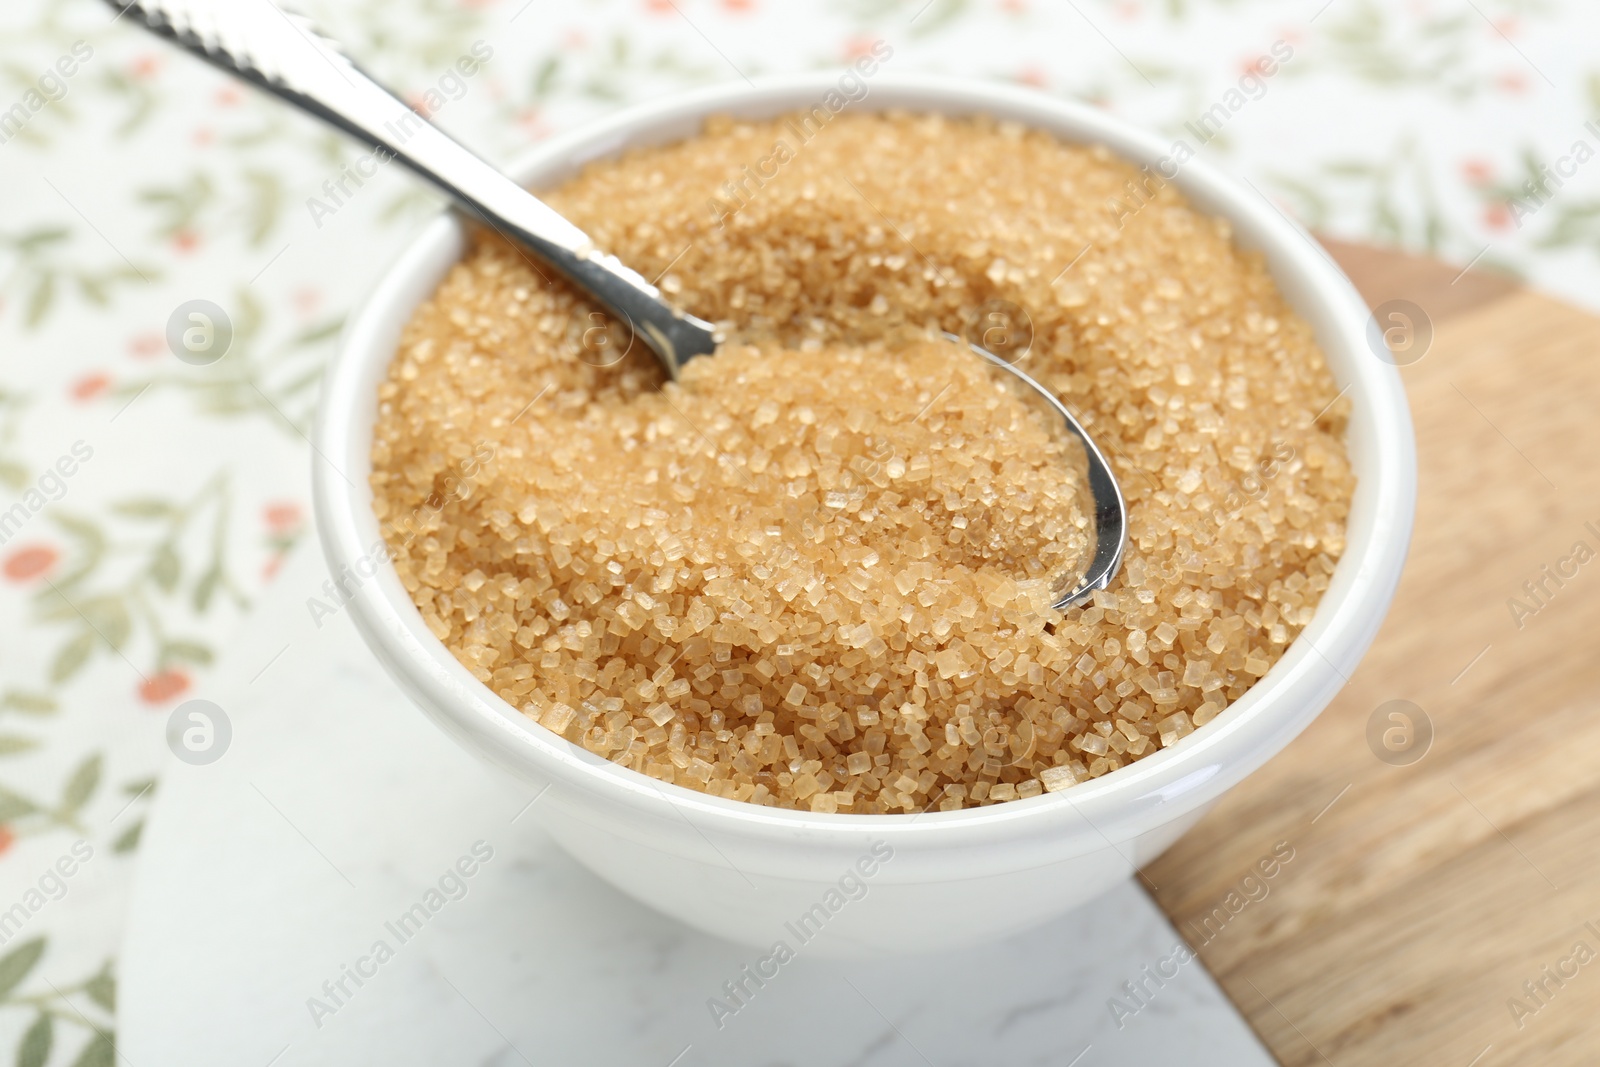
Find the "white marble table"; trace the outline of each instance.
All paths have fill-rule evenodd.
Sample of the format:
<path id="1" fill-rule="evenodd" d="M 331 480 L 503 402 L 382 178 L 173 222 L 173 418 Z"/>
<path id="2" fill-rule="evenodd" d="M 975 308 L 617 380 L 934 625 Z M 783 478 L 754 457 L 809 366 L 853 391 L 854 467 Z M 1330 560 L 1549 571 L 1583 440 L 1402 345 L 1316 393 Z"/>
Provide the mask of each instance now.
<path id="1" fill-rule="evenodd" d="M 343 614 L 315 627 L 304 603 L 326 578 L 320 557 L 309 543 L 297 555 L 201 697 L 216 702 L 232 723 L 232 741 L 219 761 L 195 767 L 171 758 L 145 839 L 121 967 L 119 1052 L 132 1067 L 301 1067 L 314 1064 L 690 1067 L 701 1065 L 975 1065 L 1259 1065 L 1273 1062 L 1197 962 L 1188 963 L 1119 1029 L 1107 1005 L 1122 984 L 1172 951 L 1177 935 L 1132 880 L 1084 910 L 1004 944 L 955 954 L 856 965 L 797 958 L 718 1028 L 706 1003 L 760 953 L 702 936 L 618 894 L 565 856 L 540 832 L 531 790 L 476 762 L 430 725 L 386 679 Z M 418 902 L 438 909 L 401 927 L 394 924 Z M 445 877 L 475 847 L 488 860 L 461 863 L 471 877 Z"/>

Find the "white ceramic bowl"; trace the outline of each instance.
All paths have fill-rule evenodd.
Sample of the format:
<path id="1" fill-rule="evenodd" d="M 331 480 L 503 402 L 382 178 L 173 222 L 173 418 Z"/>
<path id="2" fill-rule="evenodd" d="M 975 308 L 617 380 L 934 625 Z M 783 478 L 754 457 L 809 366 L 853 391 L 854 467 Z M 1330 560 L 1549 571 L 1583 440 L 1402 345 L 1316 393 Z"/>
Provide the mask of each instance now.
<path id="1" fill-rule="evenodd" d="M 395 263 L 349 326 L 322 393 L 314 490 L 320 533 L 332 572 L 355 574 L 352 617 L 379 659 L 420 707 L 456 741 L 546 793 L 532 810 L 557 841 L 600 876 L 640 900 L 709 933 L 768 949 L 781 940 L 794 950 L 839 955 L 928 950 L 976 943 L 1023 929 L 1088 901 L 1164 850 L 1229 789 L 1286 745 L 1332 698 L 1371 642 L 1397 585 L 1412 525 L 1416 474 L 1409 413 L 1398 374 L 1367 347 L 1367 307 L 1311 238 L 1255 193 L 1196 158 L 1184 166 L 1176 182 L 1199 209 L 1231 219 L 1239 246 L 1261 250 L 1286 300 L 1310 323 L 1336 377 L 1354 403 L 1348 445 L 1359 480 L 1349 523 L 1348 548 L 1311 623 L 1262 680 L 1214 721 L 1177 744 L 1066 792 L 964 811 L 885 816 L 806 813 L 725 800 L 657 781 L 593 755 L 534 724 L 480 683 L 430 634 L 389 564 L 372 562 L 380 537 L 367 482 L 377 393 L 405 322 L 463 253 L 463 232 L 455 218 L 440 217 Z M 837 84 L 833 74 L 713 87 L 640 106 L 541 144 L 511 172 L 536 190 L 559 183 L 593 160 L 694 134 L 708 114 L 765 117 L 812 106 Z M 982 113 L 1052 132 L 1066 141 L 1100 144 L 1142 165 L 1169 155 L 1173 146 L 1087 106 L 995 84 L 879 74 L 855 109 Z"/>

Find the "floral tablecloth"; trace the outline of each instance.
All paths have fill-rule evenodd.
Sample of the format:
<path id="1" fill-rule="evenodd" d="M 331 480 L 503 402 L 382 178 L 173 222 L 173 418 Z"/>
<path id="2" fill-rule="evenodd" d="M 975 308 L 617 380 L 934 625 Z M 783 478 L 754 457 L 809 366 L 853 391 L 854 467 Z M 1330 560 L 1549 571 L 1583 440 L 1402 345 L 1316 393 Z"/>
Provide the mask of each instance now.
<path id="1" fill-rule="evenodd" d="M 166 720 L 177 703 L 206 693 L 208 668 L 308 525 L 308 425 L 320 372 L 346 314 L 439 200 L 393 167 L 358 182 L 340 178 L 361 154 L 354 146 L 146 36 L 96 0 L 9 0 L 0 9 L 0 817 L 0 1063 L 102 1065 L 114 1063 L 115 960 L 145 812 L 170 760 Z M 628 103 L 699 83 L 839 65 L 884 40 L 894 51 L 885 69 L 981 76 L 1091 101 L 1185 143 L 1240 173 L 1287 212 L 1328 234 L 1428 253 L 1460 265 L 1509 271 L 1580 304 L 1600 305 L 1600 67 L 1592 46 L 1600 14 L 1578 0 L 820 0 L 320 0 L 302 6 L 372 71 L 489 158 L 506 160 L 531 142 Z M 233 332 L 226 356 L 212 363 L 174 358 L 194 299 L 222 307 Z"/>

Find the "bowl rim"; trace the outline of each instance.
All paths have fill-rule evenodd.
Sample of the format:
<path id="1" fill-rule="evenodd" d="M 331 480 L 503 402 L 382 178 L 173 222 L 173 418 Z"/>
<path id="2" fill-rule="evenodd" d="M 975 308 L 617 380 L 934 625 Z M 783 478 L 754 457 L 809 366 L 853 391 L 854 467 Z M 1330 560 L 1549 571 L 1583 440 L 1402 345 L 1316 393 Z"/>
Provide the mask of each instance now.
<path id="1" fill-rule="evenodd" d="M 479 681 L 427 630 L 391 564 L 380 557 L 368 580 L 358 581 L 345 602 L 369 647 L 419 706 L 460 742 L 524 777 L 574 788 L 613 810 L 657 818 L 670 809 L 697 828 L 754 840 L 815 841 L 863 831 L 897 841 L 966 844 L 1090 828 L 1101 841 L 1125 840 L 1209 803 L 1280 750 L 1326 706 L 1369 646 L 1391 600 L 1408 549 L 1415 502 L 1416 466 L 1410 416 L 1399 374 L 1367 349 L 1368 307 L 1319 244 L 1260 194 L 1199 156 L 1184 163 L 1173 183 L 1207 214 L 1224 216 L 1264 254 L 1280 291 L 1289 281 L 1306 295 L 1289 302 L 1301 317 L 1329 322 L 1316 338 L 1354 406 L 1347 438 L 1359 476 L 1343 553 L 1312 620 L 1269 671 L 1216 719 L 1176 744 L 1062 792 L 955 811 L 891 814 L 818 813 L 735 801 L 665 783 L 595 755 L 532 722 Z M 378 535 L 370 503 L 370 414 L 401 327 L 459 255 L 463 227 L 448 213 L 430 222 L 393 262 L 350 320 L 323 382 L 312 451 L 314 504 L 320 537 L 331 573 L 358 573 Z M 716 84 L 629 107 L 541 142 L 506 169 L 521 182 L 543 188 L 627 147 L 671 141 L 711 114 L 773 117 L 809 105 L 838 84 L 839 70 Z M 1153 163 L 1169 154 L 1174 145 L 1089 105 L 1003 84 L 938 76 L 879 73 L 856 108 L 1004 115 L 1072 142 L 1101 145 L 1136 163 Z M 1355 455 L 1357 423 L 1362 425 L 1361 455 Z"/>

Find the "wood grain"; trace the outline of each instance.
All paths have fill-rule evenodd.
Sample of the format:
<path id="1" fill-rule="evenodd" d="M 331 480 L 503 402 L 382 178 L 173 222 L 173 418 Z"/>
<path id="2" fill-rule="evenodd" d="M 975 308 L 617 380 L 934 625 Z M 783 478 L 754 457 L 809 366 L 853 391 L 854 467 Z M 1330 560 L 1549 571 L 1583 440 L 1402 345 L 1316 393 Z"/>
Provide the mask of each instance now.
<path id="1" fill-rule="evenodd" d="M 1327 242 L 1372 305 L 1404 297 L 1426 309 L 1436 332 L 1426 357 L 1402 370 L 1416 423 L 1421 488 L 1415 537 L 1398 596 L 1375 645 L 1342 693 L 1304 735 L 1222 801 L 1200 825 L 1146 871 L 1160 904 L 1283 1064 L 1347 1067 L 1410 1065 L 1575 1067 L 1600 1062 L 1600 955 L 1558 986 L 1543 977 L 1582 941 L 1599 953 L 1600 878 L 1600 557 L 1586 564 L 1518 628 L 1508 604 L 1542 568 L 1570 555 L 1578 540 L 1600 552 L 1600 319 L 1495 278 L 1458 272 L 1429 261 Z M 1389 766 L 1368 747 L 1367 724 L 1376 707 L 1394 698 L 1416 702 L 1430 719 L 1436 736 L 1423 759 L 1408 766 Z M 1288 842 L 1295 856 L 1248 901 L 1240 882 L 1277 842 Z M 1512 997 L 1537 1012 L 1514 1019 Z M 1546 982 L 1537 1002 L 1522 985 Z"/>

